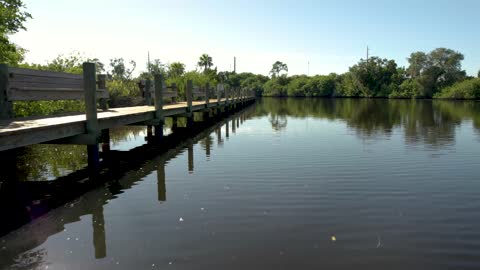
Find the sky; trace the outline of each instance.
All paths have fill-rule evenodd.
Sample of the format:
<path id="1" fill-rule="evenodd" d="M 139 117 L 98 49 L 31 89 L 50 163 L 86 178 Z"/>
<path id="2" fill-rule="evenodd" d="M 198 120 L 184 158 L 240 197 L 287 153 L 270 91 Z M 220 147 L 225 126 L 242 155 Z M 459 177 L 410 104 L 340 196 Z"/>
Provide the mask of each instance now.
<path id="1" fill-rule="evenodd" d="M 275 61 L 282 61 L 288 65 L 290 75 L 342 73 L 366 56 L 366 47 L 370 47 L 370 55 L 395 60 L 399 66 L 407 66 L 407 57 L 414 51 L 428 51 L 440 47 L 451 48 L 464 54 L 463 67 L 469 75 L 476 75 L 480 67 L 480 40 L 478 16 L 480 1 L 476 0 L 323 0 L 236 0 L 83 0 L 79 1 L 59 0 L 24 0 L 28 12 L 34 17 L 26 23 L 27 30 L 15 34 L 11 37 L 14 42 L 28 50 L 26 61 L 32 63 L 46 63 L 61 54 L 79 53 L 87 57 L 95 57 L 108 64 L 111 58 L 123 58 L 127 61 L 133 60 L 137 62 L 137 72 L 145 70 L 149 51 L 151 59 L 159 59 L 166 64 L 177 61 L 185 63 L 188 71 L 195 69 L 200 55 L 206 53 L 212 56 L 214 65 L 220 71 L 233 70 L 233 57 L 237 57 L 237 72 L 251 72 L 267 75 Z"/>

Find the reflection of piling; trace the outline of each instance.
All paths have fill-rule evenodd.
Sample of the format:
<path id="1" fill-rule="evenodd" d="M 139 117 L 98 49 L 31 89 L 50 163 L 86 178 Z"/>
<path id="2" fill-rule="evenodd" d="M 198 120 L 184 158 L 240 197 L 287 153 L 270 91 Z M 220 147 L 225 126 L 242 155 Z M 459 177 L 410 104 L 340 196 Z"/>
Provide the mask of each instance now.
<path id="1" fill-rule="evenodd" d="M 93 241 L 95 253 L 95 259 L 101 259 L 106 257 L 106 239 L 105 228 L 104 223 L 105 225 L 103 210 L 103 206 L 98 206 L 93 209 L 92 215 L 93 237 Z"/>
<path id="2" fill-rule="evenodd" d="M 238 117 L 237 119 L 236 117 L 237 124 L 237 128 L 241 127 L 240 126 L 240 117 Z"/>
<path id="3" fill-rule="evenodd" d="M 215 131 L 217 135 L 217 145 L 221 145 L 223 144 L 221 132 L 221 127 L 219 127 L 215 129 Z"/>
<path id="4" fill-rule="evenodd" d="M 166 192 L 165 173 L 165 165 L 163 162 L 157 166 L 157 185 L 158 201 L 166 201 Z"/>
<path id="5" fill-rule="evenodd" d="M 236 127 L 235 118 L 234 118 L 230 121 L 232 121 L 232 133 L 234 133 L 235 135 L 236 131 Z"/>
<path id="6" fill-rule="evenodd" d="M 189 144 L 188 149 L 188 169 L 189 173 L 193 173 L 194 169 L 194 157 L 193 144 Z"/>
<path id="7" fill-rule="evenodd" d="M 229 122 L 227 119 L 226 124 L 226 129 L 225 127 L 226 131 L 226 138 L 229 138 Z"/>
<path id="8" fill-rule="evenodd" d="M 211 151 L 211 139 L 210 135 L 208 135 L 205 140 L 206 154 L 207 157 L 210 157 Z"/>

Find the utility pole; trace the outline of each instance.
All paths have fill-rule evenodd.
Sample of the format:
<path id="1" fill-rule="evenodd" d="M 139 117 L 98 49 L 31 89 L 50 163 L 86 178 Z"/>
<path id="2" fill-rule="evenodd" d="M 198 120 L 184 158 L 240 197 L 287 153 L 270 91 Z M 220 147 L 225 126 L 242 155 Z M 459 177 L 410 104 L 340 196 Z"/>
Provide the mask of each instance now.
<path id="1" fill-rule="evenodd" d="M 234 57 L 234 71 L 232 72 L 236 73 L 236 57 Z"/>
<path id="2" fill-rule="evenodd" d="M 148 50 L 147 54 L 148 52 L 147 61 L 147 68 L 149 73 L 151 74 L 150 59 L 150 55 Z"/>

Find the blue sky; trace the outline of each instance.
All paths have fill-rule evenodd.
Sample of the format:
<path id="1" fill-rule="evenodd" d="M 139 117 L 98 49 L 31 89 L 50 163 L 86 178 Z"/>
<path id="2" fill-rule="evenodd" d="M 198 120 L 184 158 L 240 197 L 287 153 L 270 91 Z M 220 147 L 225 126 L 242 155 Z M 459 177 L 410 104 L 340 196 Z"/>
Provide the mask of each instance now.
<path id="1" fill-rule="evenodd" d="M 401 66 L 405 66 L 408 55 L 414 51 L 429 51 L 438 47 L 447 47 L 461 52 L 466 56 L 462 66 L 472 76 L 480 69 L 480 42 L 478 14 L 480 7 L 480 0 L 461 0 L 457 1 L 437 0 L 428 1 L 416 0 L 369 0 L 305 1 L 269 0 L 262 1 L 180 0 L 88 0 L 76 1 L 54 0 L 24 0 L 28 11 L 35 17 L 26 24 L 28 30 L 15 34 L 12 38 L 14 42 L 29 50 L 27 62 L 44 63 L 60 54 L 66 54 L 76 51 L 90 57 L 96 57 L 106 63 L 112 58 L 117 57 L 136 61 L 139 70 L 144 69 L 149 50 L 152 59 L 157 58 L 166 63 L 180 61 L 186 64 L 188 69 L 194 69 L 199 56 L 203 53 L 209 53 L 219 70 L 229 70 L 233 68 L 233 57 L 237 56 L 237 71 L 268 74 L 273 62 L 279 60 L 288 64 L 290 74 L 307 74 L 310 61 L 310 74 L 342 73 L 365 56 L 367 44 L 372 55 L 395 60 Z"/>

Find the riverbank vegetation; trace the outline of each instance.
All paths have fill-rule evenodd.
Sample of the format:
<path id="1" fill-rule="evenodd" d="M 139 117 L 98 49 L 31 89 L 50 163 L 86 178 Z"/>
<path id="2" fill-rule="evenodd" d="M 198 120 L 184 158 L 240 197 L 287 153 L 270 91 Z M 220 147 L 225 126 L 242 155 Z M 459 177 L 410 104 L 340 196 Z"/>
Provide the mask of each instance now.
<path id="1" fill-rule="evenodd" d="M 107 73 L 107 86 L 111 95 L 109 103 L 110 107 L 141 105 L 144 101 L 138 84 L 140 80 L 153 79 L 153 74 L 162 74 L 167 84 L 176 83 L 180 96 L 184 96 L 184 91 L 187 80 L 193 80 L 196 85 L 202 86 L 208 83 L 212 86 L 222 83 L 228 88 L 233 89 L 243 88 L 252 90 L 258 96 L 287 97 L 355 97 L 378 98 L 433 98 L 456 99 L 480 99 L 480 79 L 467 76 L 461 65 L 464 55 L 452 49 L 438 48 L 428 52 L 413 52 L 408 58 L 408 67 L 399 67 L 394 60 L 380 57 L 373 57 L 362 59 L 343 74 L 314 75 L 316 76 L 298 75 L 288 76 L 288 65 L 280 61 L 274 62 L 268 76 L 250 73 L 237 73 L 229 71 L 218 71 L 211 56 L 204 54 L 200 56 L 195 70 L 187 71 L 185 64 L 179 62 L 165 63 L 158 59 L 147 62 L 144 71 L 136 72 L 138 64 L 134 61 L 127 61 L 121 57 L 111 59 L 107 65 L 94 58 L 88 58 L 76 53 L 68 55 L 61 55 L 45 64 L 24 63 L 25 49 L 10 41 L 9 36 L 21 30 L 25 30 L 24 22 L 33 17 L 26 10 L 21 0 L 0 0 L 0 62 L 15 66 L 27 68 L 74 73 L 82 73 L 82 62 L 93 62 L 97 64 L 97 73 Z M 14 102 L 14 108 L 16 116 L 28 116 L 38 114 L 51 114 L 60 112 L 83 111 L 85 106 L 79 101 L 46 101 L 44 102 Z"/>

